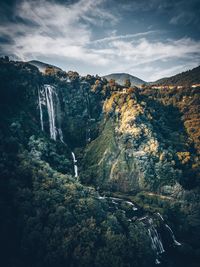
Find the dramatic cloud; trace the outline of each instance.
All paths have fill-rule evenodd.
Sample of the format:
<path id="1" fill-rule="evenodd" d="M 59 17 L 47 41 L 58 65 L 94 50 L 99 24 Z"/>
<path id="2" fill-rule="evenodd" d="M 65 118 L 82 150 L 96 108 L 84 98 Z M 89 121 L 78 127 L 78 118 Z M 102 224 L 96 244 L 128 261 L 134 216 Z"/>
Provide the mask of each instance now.
<path id="1" fill-rule="evenodd" d="M 200 41 L 195 41 L 189 38 L 185 38 L 177 40 L 169 40 L 162 42 L 150 41 L 146 38 L 135 39 L 131 41 L 129 40 L 123 40 L 114 38 L 110 38 L 107 44 L 109 48 L 101 49 L 95 51 L 103 56 L 103 57 L 108 59 L 111 67 L 114 72 L 121 72 L 121 71 L 134 73 L 140 69 L 137 73 L 139 73 L 142 78 L 148 77 L 149 80 L 153 80 L 162 77 L 162 75 L 173 75 L 173 71 L 177 72 L 188 69 L 186 65 L 194 67 L 198 65 L 200 61 Z M 175 66 L 171 67 L 165 71 L 158 67 L 150 68 L 149 67 L 157 62 L 161 65 L 161 61 L 165 63 L 172 61 Z M 187 62 L 188 64 L 179 65 L 179 60 Z M 147 69 L 152 71 L 153 75 L 148 72 Z"/>
<path id="2" fill-rule="evenodd" d="M 147 32 L 132 34 L 120 35 L 116 35 L 116 32 L 113 36 L 102 38 L 103 39 L 98 39 L 90 43 L 97 44 L 101 44 L 105 43 L 103 44 L 110 42 L 110 41 L 119 40 L 132 38 L 139 37 L 151 34 L 152 33 L 157 32 L 155 31 L 147 31 Z"/>
<path id="3" fill-rule="evenodd" d="M 197 14 L 192 12 L 192 8 L 198 1 L 192 0 L 193 6 L 189 8 L 187 1 L 159 1 L 159 6 L 157 0 L 143 1 L 88 0 L 58 1 L 37 0 L 33 1 L 28 1 L 12 1 L 10 8 L 4 4 L 0 10 L 2 14 L 0 19 L 2 22 L 0 28 L 0 43 L 2 55 L 8 55 L 21 60 L 29 60 L 33 59 L 44 60 L 62 67 L 75 69 L 82 74 L 90 73 L 94 73 L 104 74 L 112 72 L 128 72 L 146 80 L 153 80 L 164 76 L 173 74 L 191 67 L 197 66 L 200 62 L 200 39 L 194 37 L 181 32 L 182 27 L 176 36 L 170 25 L 189 25 L 197 22 Z M 160 27 L 158 23 L 160 18 L 161 23 L 165 13 L 165 28 Z M 158 20 L 152 21 L 151 11 L 155 10 L 155 16 Z M 178 12 L 174 14 L 174 7 L 178 8 Z M 158 15 L 162 13 L 162 18 Z M 187 6 L 187 10 L 183 9 Z M 170 11 L 170 16 L 167 15 Z M 144 11 L 145 16 L 142 15 Z"/>
<path id="4" fill-rule="evenodd" d="M 20 5 L 16 7 L 15 14 L 16 21 L 7 23 L 6 25 L 2 25 L 0 28 L 1 35 L 6 37 L 14 41 L 14 43 L 3 44 L 3 52 L 9 54 L 13 54 L 20 59 L 27 60 L 31 57 L 37 58 L 35 57 L 42 55 L 61 55 L 64 57 L 70 57 L 83 60 L 92 62 L 94 61 L 98 64 L 104 64 L 105 60 L 94 53 L 92 53 L 85 48 L 86 44 L 90 41 L 91 35 L 91 31 L 88 24 L 102 23 L 110 19 L 113 24 L 116 20 L 115 17 L 106 11 L 98 7 L 102 2 L 102 0 L 82 0 L 74 4 L 66 6 L 56 3 L 50 3 L 46 1 L 23 1 Z"/>

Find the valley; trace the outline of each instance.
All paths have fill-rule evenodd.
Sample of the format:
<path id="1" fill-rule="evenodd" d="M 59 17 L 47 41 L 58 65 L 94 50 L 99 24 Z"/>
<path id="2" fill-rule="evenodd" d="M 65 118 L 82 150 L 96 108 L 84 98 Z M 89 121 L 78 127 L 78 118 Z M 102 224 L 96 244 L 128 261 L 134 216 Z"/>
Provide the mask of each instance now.
<path id="1" fill-rule="evenodd" d="M 200 163 L 199 158 L 200 147 L 199 124 L 200 91 L 189 84 L 183 87 L 154 89 L 148 84 L 140 88 L 135 86 L 124 86 L 97 76 L 88 75 L 83 77 L 76 72 L 65 72 L 59 69 L 42 73 L 30 63 L 1 60 L 0 76 L 1 84 L 0 122 L 1 126 L 0 136 L 1 142 L 0 148 L 1 186 L 1 218 L 0 233 L 2 237 L 2 261 L 5 266 L 32 266 L 37 267 L 44 266 L 94 266 L 98 267 L 153 266 L 157 265 L 169 267 L 198 266 L 199 254 L 200 201 L 199 194 L 200 179 L 199 174 Z"/>

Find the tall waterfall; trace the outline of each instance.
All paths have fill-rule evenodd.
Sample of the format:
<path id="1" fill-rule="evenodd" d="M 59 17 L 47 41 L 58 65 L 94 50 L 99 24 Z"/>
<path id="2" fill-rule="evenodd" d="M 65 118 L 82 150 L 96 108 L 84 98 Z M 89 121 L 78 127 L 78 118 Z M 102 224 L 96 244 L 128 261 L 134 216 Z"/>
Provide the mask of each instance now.
<path id="1" fill-rule="evenodd" d="M 50 138 L 54 140 L 58 139 L 59 137 L 60 141 L 64 143 L 62 130 L 61 128 L 61 124 L 60 113 L 61 115 L 60 104 L 59 99 L 54 86 L 46 84 L 39 90 L 38 91 L 38 99 L 40 115 L 40 119 L 41 127 L 42 131 L 44 131 L 44 121 L 43 116 L 45 108 L 47 111 L 49 123 L 49 128 Z"/>
<path id="2" fill-rule="evenodd" d="M 47 107 L 49 120 L 50 133 L 50 137 L 54 140 L 56 140 L 57 132 L 55 124 L 55 114 L 53 102 L 53 87 L 49 85 L 44 85 L 45 92 L 46 98 Z"/>
<path id="3" fill-rule="evenodd" d="M 59 140 L 64 143 L 63 132 L 62 134 L 61 124 L 61 120 L 60 116 L 61 112 L 60 104 L 58 96 L 54 86 L 46 84 L 39 90 L 38 88 L 38 101 L 40 116 L 41 129 L 44 131 L 44 125 L 43 114 L 44 106 L 47 110 L 48 117 L 49 121 L 49 126 L 50 138 L 56 141 L 59 136 Z M 78 178 L 78 171 L 77 160 L 76 160 L 74 152 L 71 152 L 73 160 L 74 170 L 74 176 Z"/>

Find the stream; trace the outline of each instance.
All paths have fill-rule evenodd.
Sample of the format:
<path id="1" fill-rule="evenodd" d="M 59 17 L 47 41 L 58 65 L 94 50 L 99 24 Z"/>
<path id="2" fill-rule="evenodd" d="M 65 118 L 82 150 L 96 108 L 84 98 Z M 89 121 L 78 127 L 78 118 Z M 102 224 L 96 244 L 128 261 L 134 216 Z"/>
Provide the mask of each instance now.
<path id="1" fill-rule="evenodd" d="M 99 193 L 98 199 L 103 201 L 104 200 L 108 201 L 109 207 L 111 212 L 114 212 L 116 210 L 122 210 L 123 213 L 126 214 L 127 220 L 129 223 L 133 223 L 137 221 L 141 223 L 146 227 L 148 236 L 149 236 L 151 243 L 151 247 L 154 252 L 155 256 L 155 264 L 161 264 L 162 260 L 162 254 L 165 253 L 165 250 L 162 238 L 162 234 L 159 230 L 155 222 L 155 220 L 159 220 L 163 227 L 163 231 L 169 235 L 170 236 L 170 240 L 172 240 L 172 245 L 179 246 L 181 245 L 181 243 L 177 241 L 173 232 L 169 225 L 166 223 L 164 219 L 160 213 L 155 213 L 151 214 L 142 210 L 139 206 L 130 201 L 121 198 L 115 197 L 101 196 Z"/>

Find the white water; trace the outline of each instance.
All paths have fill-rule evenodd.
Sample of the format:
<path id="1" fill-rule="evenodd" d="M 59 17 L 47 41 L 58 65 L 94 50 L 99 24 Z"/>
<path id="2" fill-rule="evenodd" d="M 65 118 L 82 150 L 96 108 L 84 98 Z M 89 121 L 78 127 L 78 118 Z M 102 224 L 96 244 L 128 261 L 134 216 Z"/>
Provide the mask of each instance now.
<path id="1" fill-rule="evenodd" d="M 145 216 L 140 218 L 137 220 L 141 221 L 145 220 L 149 217 Z"/>
<path id="2" fill-rule="evenodd" d="M 171 236 L 175 245 L 180 246 L 181 246 L 181 243 L 177 241 L 173 232 L 169 225 L 165 224 L 165 226 L 169 231 L 171 234 Z"/>
<path id="3" fill-rule="evenodd" d="M 40 95 L 40 91 L 38 88 L 38 100 L 39 106 L 40 116 L 41 130 L 44 131 L 43 115 L 42 108 L 42 101 Z"/>
<path id="4" fill-rule="evenodd" d="M 124 202 L 126 203 L 131 206 L 133 207 L 131 208 L 135 211 L 139 209 L 136 207 L 135 206 L 132 202 L 128 201 Z"/>
<path id="5" fill-rule="evenodd" d="M 48 114 L 49 120 L 50 133 L 50 137 L 54 140 L 56 140 L 57 133 L 55 123 L 55 112 L 53 102 L 53 87 L 49 85 L 44 85 L 46 100 Z"/>
<path id="6" fill-rule="evenodd" d="M 139 209 L 134 205 L 135 204 L 130 201 L 125 201 L 125 200 L 120 198 L 110 197 L 102 196 L 104 197 L 100 196 L 99 195 L 98 199 L 111 199 L 112 203 L 118 205 L 119 203 L 117 202 L 123 202 L 131 206 L 133 207 L 131 208 L 135 211 Z"/>
<path id="7" fill-rule="evenodd" d="M 118 203 L 112 199 L 112 203 L 116 205 L 118 205 Z"/>
<path id="8" fill-rule="evenodd" d="M 150 218 L 148 221 L 150 225 L 148 229 L 148 233 L 151 240 L 152 249 L 154 250 L 157 256 L 159 256 L 161 254 L 165 252 L 162 242 L 162 241 L 154 225 L 153 224 L 153 220 Z M 160 264 L 161 263 L 157 257 L 155 261 L 156 264 Z"/>
<path id="9" fill-rule="evenodd" d="M 87 140 L 85 141 L 90 142 L 91 142 L 91 134 L 90 136 L 91 131 L 89 127 L 88 132 Z"/>
<path id="10" fill-rule="evenodd" d="M 101 197 L 103 196 L 98 196 L 98 199 L 106 199 L 106 197 L 105 196 Z"/>
<path id="11" fill-rule="evenodd" d="M 164 221 L 164 219 L 160 213 L 158 212 L 157 214 L 159 218 L 163 221 Z"/>
<path id="12" fill-rule="evenodd" d="M 161 262 L 156 258 L 155 264 L 160 264 Z"/>
<path id="13" fill-rule="evenodd" d="M 154 225 L 154 222 L 152 218 L 151 218 L 147 215 L 144 216 L 137 219 L 137 220 L 142 222 L 143 224 L 147 226 L 148 234 L 151 242 L 151 246 L 155 254 L 155 264 L 161 264 L 161 254 L 165 252 L 161 237 L 156 228 Z M 123 202 L 133 207 L 134 210 L 137 210 L 137 207 L 135 207 L 134 203 L 131 202 L 120 198 L 111 197 L 101 196 L 99 194 L 98 199 L 110 199 L 115 206 L 116 206 L 121 202 Z M 166 223 L 165 226 L 167 228 L 171 235 L 174 243 L 175 245 L 180 246 L 181 244 L 176 240 L 172 230 Z M 164 219 L 160 213 L 155 214 L 164 222 Z M 132 222 L 133 220 L 129 218 L 130 219 L 127 219 L 128 222 Z M 125 213 L 124 209 L 123 212 Z"/>
<path id="14" fill-rule="evenodd" d="M 76 160 L 74 152 L 71 152 L 73 160 L 74 166 L 74 171 L 75 177 L 78 177 L 78 168 L 76 162 L 77 164 L 77 160 Z"/>

